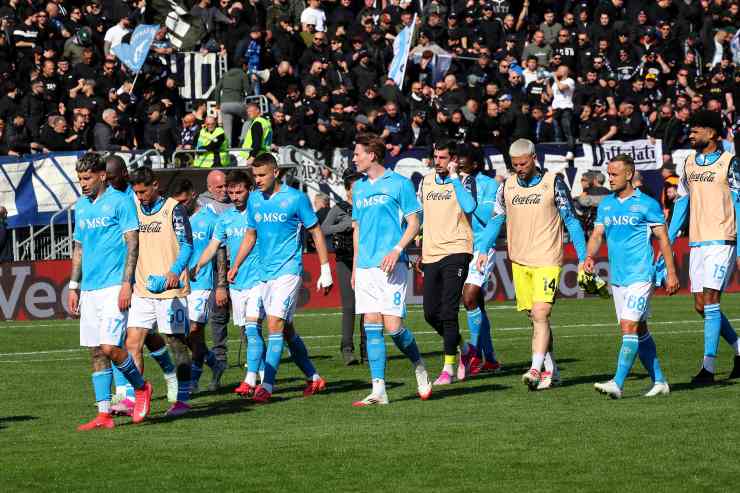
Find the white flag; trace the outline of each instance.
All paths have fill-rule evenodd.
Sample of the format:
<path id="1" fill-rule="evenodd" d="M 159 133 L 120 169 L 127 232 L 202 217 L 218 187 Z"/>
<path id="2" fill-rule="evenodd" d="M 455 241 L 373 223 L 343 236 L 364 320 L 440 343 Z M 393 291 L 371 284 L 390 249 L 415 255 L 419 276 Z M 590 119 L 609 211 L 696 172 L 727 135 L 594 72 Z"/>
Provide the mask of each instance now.
<path id="1" fill-rule="evenodd" d="M 388 77 L 393 80 L 398 88 L 402 88 L 404 78 L 410 49 L 413 38 L 413 34 L 417 17 L 415 15 L 411 25 L 404 28 L 396 37 L 394 41 L 393 48 L 394 56 L 389 68 Z"/>

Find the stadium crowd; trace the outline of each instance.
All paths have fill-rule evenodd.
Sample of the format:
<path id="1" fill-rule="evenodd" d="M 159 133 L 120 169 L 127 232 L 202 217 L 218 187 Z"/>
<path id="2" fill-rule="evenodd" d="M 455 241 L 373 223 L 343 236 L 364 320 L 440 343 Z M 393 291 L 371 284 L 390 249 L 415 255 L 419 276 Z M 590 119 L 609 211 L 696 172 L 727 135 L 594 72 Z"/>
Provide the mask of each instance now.
<path id="1" fill-rule="evenodd" d="M 724 113 L 728 129 L 733 127 L 740 77 L 730 43 L 740 22 L 739 2 L 726 0 L 625 0 L 545 1 L 474 0 L 411 2 L 392 0 L 254 0 L 243 2 L 201 0 L 192 4 L 185 0 L 194 22 L 203 22 L 205 34 L 198 49 L 223 53 L 230 67 L 217 88 L 216 105 L 243 101 L 246 95 L 264 94 L 270 102 L 273 145 L 294 145 L 323 151 L 351 146 L 357 131 L 374 130 L 385 137 L 391 155 L 447 138 L 505 149 L 514 139 L 526 137 L 536 142 L 597 142 L 646 138 L 662 139 L 666 162 L 673 150 L 686 146 L 688 117 L 701 106 Z M 111 53 L 111 47 L 128 40 L 137 23 L 151 22 L 151 9 L 145 1 L 101 0 L 4 0 L 0 13 L 0 80 L 0 154 L 96 149 L 102 151 L 155 148 L 168 155 L 178 147 L 196 147 L 199 128 L 205 125 L 207 110 L 202 101 L 183 101 L 167 60 L 176 51 L 163 27 L 134 86 L 134 75 Z M 393 38 L 419 14 L 403 89 L 386 78 L 393 54 Z M 224 114 L 231 146 L 238 146 L 239 133 L 230 114 Z"/>

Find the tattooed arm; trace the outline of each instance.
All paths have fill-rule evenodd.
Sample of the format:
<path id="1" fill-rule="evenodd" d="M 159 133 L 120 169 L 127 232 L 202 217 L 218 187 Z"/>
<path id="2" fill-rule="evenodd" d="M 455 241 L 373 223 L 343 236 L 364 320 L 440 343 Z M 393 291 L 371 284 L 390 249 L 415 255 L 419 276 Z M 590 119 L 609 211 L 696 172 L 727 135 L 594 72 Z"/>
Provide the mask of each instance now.
<path id="1" fill-rule="evenodd" d="M 72 270 L 70 278 L 70 285 L 68 291 L 68 305 L 70 313 L 77 315 L 79 312 L 79 285 L 82 275 L 82 244 L 78 241 L 73 241 L 72 266 Z"/>
<path id="2" fill-rule="evenodd" d="M 216 261 L 216 295 L 215 297 L 216 305 L 220 307 L 225 306 L 228 302 L 228 291 L 227 270 L 228 272 L 226 249 L 222 247 L 217 250 Z"/>
<path id="3" fill-rule="evenodd" d="M 126 244 L 127 251 L 121 287 L 119 294 L 118 303 L 119 310 L 126 311 L 130 306 L 132 290 L 132 283 L 134 279 L 136 266 L 138 261 L 139 241 L 138 237 L 139 233 L 138 230 L 132 230 L 124 233 L 124 240 Z"/>

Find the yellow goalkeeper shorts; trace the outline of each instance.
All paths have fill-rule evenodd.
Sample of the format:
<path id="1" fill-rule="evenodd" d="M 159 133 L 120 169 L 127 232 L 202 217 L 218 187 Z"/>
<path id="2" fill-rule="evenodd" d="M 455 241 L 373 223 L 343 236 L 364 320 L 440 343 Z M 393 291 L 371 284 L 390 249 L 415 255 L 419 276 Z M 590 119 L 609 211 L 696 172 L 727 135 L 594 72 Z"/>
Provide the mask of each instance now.
<path id="1" fill-rule="evenodd" d="M 558 287 L 562 268 L 558 266 L 532 267 L 522 265 L 512 262 L 512 273 L 516 297 L 518 311 L 531 310 L 534 302 L 538 302 L 553 303 Z"/>

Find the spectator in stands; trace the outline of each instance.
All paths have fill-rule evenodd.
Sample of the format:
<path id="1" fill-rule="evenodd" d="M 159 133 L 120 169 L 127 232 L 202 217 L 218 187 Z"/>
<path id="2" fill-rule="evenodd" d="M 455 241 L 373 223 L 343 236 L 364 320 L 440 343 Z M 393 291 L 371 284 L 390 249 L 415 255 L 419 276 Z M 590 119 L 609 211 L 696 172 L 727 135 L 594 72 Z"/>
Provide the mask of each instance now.
<path id="1" fill-rule="evenodd" d="M 397 156 L 410 143 L 409 127 L 409 123 L 400 112 L 398 106 L 395 102 L 388 102 L 384 107 L 385 113 L 377 118 L 375 122 L 375 130 L 385 141 L 388 152 L 393 156 Z"/>
<path id="2" fill-rule="evenodd" d="M 120 44 L 123 40 L 125 36 L 131 32 L 131 21 L 133 16 L 133 12 L 131 17 L 127 16 L 121 17 L 118 22 L 107 30 L 104 37 L 104 44 L 103 51 L 105 56 L 111 55 L 111 48 L 112 48 Z"/>
<path id="3" fill-rule="evenodd" d="M 646 125 L 640 115 L 635 113 L 634 101 L 630 100 L 625 100 L 620 104 L 619 109 L 617 140 L 626 141 L 636 140 L 644 138 Z"/>
<path id="4" fill-rule="evenodd" d="M 195 157 L 193 167 L 208 168 L 226 166 L 230 165 L 230 155 L 228 151 L 230 145 L 223 128 L 219 127 L 217 119 L 212 116 L 205 117 L 205 123 L 199 130 L 195 140 L 196 144 L 195 148 L 198 152 Z"/>
<path id="5" fill-rule="evenodd" d="M 95 149 L 101 151 L 127 151 L 131 149 L 126 145 L 125 132 L 119 125 L 119 117 L 117 111 L 109 108 L 102 112 L 102 119 L 95 125 L 93 133 Z"/>
<path id="6" fill-rule="evenodd" d="M 426 120 L 427 120 L 427 114 L 424 110 L 418 109 L 414 112 L 410 125 L 409 133 L 410 139 L 408 148 L 423 147 L 428 147 L 432 143 L 430 130 Z"/>
<path id="7" fill-rule="evenodd" d="M 40 128 L 44 120 L 44 117 L 49 113 L 51 106 L 44 96 L 44 84 L 40 79 L 36 79 L 31 84 L 31 91 L 25 96 L 21 102 L 20 109 L 27 123 L 29 129 L 34 137 L 38 137 Z"/>
<path id="8" fill-rule="evenodd" d="M 555 141 L 555 131 L 552 124 L 546 121 L 545 109 L 541 106 L 533 106 L 530 113 L 531 117 L 531 139 L 534 143 L 551 142 Z"/>
<path id="9" fill-rule="evenodd" d="M 250 78 L 247 72 L 246 64 L 242 63 L 240 66 L 229 69 L 218 82 L 215 89 L 215 99 L 217 107 L 221 112 L 221 116 L 224 130 L 230 142 L 235 140 L 234 136 L 240 129 L 242 119 L 246 118 L 244 98 L 252 92 L 252 86 Z"/>
<path id="10" fill-rule="evenodd" d="M 306 8 L 302 12 L 300 18 L 301 25 L 304 32 L 325 32 L 327 19 L 326 14 L 321 8 L 321 4 L 320 0 L 308 0 Z"/>
<path id="11" fill-rule="evenodd" d="M 244 151 L 244 155 L 247 160 L 247 165 L 250 165 L 255 158 L 263 153 L 270 152 L 272 141 L 272 131 L 271 122 L 262 115 L 259 105 L 254 103 L 247 104 L 247 116 L 249 120 L 243 134 L 243 139 L 241 147 L 249 151 Z"/>
<path id="12" fill-rule="evenodd" d="M 13 247 L 12 242 L 12 235 L 7 224 L 7 217 L 8 213 L 6 208 L 4 206 L 0 206 L 0 263 L 9 262 L 13 260 L 13 255 L 12 251 Z"/>
<path id="13" fill-rule="evenodd" d="M 70 142 L 76 150 L 92 150 L 94 145 L 92 128 L 89 123 L 89 112 L 87 116 L 78 112 L 77 114 L 73 114 L 73 122 L 70 137 Z"/>
<path id="14" fill-rule="evenodd" d="M 31 132 L 26 123 L 25 117 L 20 112 L 13 117 L 11 125 L 7 127 L 6 131 L 5 144 L 8 150 L 8 155 L 17 156 L 30 153 L 32 150 L 37 151 L 43 151 L 43 146 L 35 142 Z"/>
<path id="15" fill-rule="evenodd" d="M 143 148 L 148 149 L 153 149 L 158 150 L 168 161 L 177 144 L 178 137 L 175 129 L 162 112 L 162 107 L 158 104 L 154 104 L 147 109 L 147 121 L 144 132 Z"/>
<path id="16" fill-rule="evenodd" d="M 573 99 L 575 88 L 575 81 L 569 77 L 569 68 L 565 65 L 560 65 L 547 86 L 548 95 L 552 98 L 552 107 L 555 113 L 554 120 L 560 129 L 563 138 L 568 144 L 569 148 L 573 148 L 575 144 L 575 138 L 573 130 L 573 112 L 574 106 Z M 572 159 L 572 150 L 570 150 L 567 159 Z"/>
<path id="17" fill-rule="evenodd" d="M 68 127 L 67 122 L 63 116 L 54 116 L 50 118 L 49 125 L 41 133 L 40 138 L 40 142 L 44 147 L 50 151 L 66 151 L 80 149 L 76 143 L 77 137 L 68 133 Z"/>
<path id="18" fill-rule="evenodd" d="M 684 107 L 676 111 L 672 119 L 667 123 L 662 143 L 664 155 L 664 162 L 668 160 L 674 151 L 688 146 L 689 128 L 689 120 L 691 113 L 690 108 Z"/>
<path id="19" fill-rule="evenodd" d="M 606 102 L 601 99 L 594 100 L 593 109 L 593 118 L 594 122 L 593 127 L 593 141 L 599 144 L 602 144 L 607 141 L 615 139 L 618 131 L 618 126 L 616 118 L 607 112 Z"/>

